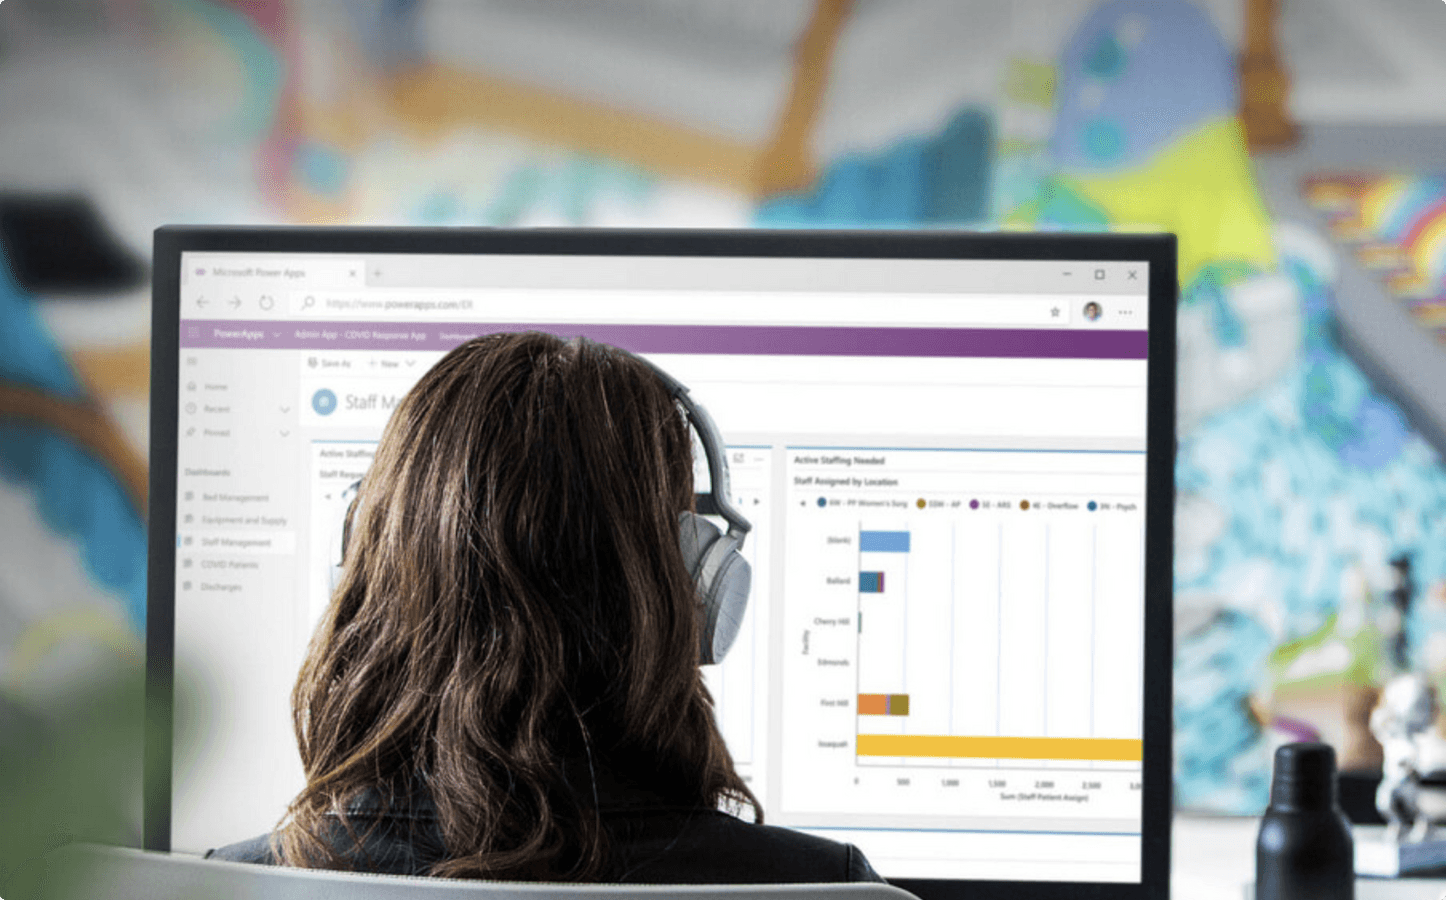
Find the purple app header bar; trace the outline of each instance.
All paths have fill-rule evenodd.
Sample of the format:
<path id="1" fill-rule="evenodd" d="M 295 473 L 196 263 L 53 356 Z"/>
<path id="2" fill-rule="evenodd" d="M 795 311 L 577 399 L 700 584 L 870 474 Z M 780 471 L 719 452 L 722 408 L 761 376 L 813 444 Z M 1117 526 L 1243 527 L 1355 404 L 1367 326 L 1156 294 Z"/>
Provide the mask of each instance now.
<path id="1" fill-rule="evenodd" d="M 180 339 L 181 347 L 328 350 L 448 351 L 474 337 L 497 332 L 543 331 L 566 337 L 582 336 L 639 353 L 720 355 L 756 355 L 1125 359 L 1147 359 L 1148 336 L 1144 330 L 1089 330 L 677 325 L 627 324 L 559 324 L 316 322 L 277 322 L 230 320 L 182 321 Z"/>

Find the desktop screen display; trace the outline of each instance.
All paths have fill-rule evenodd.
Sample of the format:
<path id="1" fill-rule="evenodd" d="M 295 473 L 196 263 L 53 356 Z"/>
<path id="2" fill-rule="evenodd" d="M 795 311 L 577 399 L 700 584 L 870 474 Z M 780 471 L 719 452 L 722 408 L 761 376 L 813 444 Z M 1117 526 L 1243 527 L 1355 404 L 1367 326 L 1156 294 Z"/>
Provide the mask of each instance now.
<path id="1" fill-rule="evenodd" d="M 334 582 L 344 510 L 396 402 L 446 351 L 479 334 L 524 329 L 590 337 L 641 353 L 684 382 L 712 414 L 727 441 L 734 500 L 756 526 L 745 547 L 754 571 L 751 605 L 731 655 L 706 673 L 723 736 L 770 822 L 857 844 L 886 878 L 1140 883 L 1149 270 L 1146 261 L 315 254 L 187 252 L 181 255 L 175 499 L 174 641 L 177 678 L 171 826 L 174 849 L 199 852 L 271 830 L 304 782 L 291 726 L 289 690 Z"/>

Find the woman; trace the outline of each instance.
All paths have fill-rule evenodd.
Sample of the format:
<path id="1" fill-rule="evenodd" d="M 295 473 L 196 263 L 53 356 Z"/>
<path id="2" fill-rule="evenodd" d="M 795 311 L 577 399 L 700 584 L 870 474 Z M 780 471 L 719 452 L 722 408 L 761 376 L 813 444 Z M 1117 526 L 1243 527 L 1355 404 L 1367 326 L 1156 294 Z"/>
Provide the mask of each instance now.
<path id="1" fill-rule="evenodd" d="M 403 398 L 387 426 L 351 517 L 343 575 L 305 661 L 293 694 L 294 720 L 307 782 L 276 833 L 215 851 L 215 858 L 409 874 L 524 880 L 739 883 L 878 879 L 857 849 L 761 824 L 759 803 L 737 774 L 717 727 L 699 666 L 699 602 L 679 544 L 679 514 L 693 505 L 690 426 L 656 372 L 623 350 L 533 333 L 482 337 L 450 352 Z M 731 816 L 747 809 L 758 825 Z"/>

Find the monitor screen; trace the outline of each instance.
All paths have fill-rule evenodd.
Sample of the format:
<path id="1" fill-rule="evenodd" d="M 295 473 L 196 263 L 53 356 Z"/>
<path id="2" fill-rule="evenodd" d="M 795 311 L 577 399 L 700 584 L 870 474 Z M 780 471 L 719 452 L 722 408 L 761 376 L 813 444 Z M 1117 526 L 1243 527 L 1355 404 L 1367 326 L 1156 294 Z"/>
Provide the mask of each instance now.
<path id="1" fill-rule="evenodd" d="M 587 337 L 638 352 L 681 380 L 711 413 L 728 444 L 734 502 L 755 525 L 744 550 L 755 571 L 749 611 L 729 657 L 706 672 L 721 730 L 742 776 L 763 804 L 766 821 L 856 844 L 889 879 L 1141 882 L 1149 261 L 1110 259 L 885 259 L 660 255 L 200 252 L 180 254 L 176 420 L 174 622 L 176 730 L 170 816 L 173 848 L 198 852 L 272 830 L 303 783 L 290 714 L 290 689 L 336 578 L 344 513 L 390 413 L 411 385 L 446 352 L 478 334 L 526 329 Z"/>

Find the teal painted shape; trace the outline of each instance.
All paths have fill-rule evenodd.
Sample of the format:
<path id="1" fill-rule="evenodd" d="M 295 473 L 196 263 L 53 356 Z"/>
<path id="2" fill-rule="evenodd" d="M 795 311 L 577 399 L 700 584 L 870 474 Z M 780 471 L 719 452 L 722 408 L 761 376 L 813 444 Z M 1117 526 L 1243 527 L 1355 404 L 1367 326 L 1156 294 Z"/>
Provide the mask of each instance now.
<path id="1" fill-rule="evenodd" d="M 227 4 L 200 0 L 171 0 L 192 12 L 210 27 L 236 54 L 242 66 L 244 86 L 236 114 L 226 127 L 243 139 L 260 140 L 268 134 L 276 123 L 286 76 L 286 68 L 277 50 L 258 30 L 248 17 Z"/>
<path id="2" fill-rule="evenodd" d="M 935 135 L 905 139 L 881 153 L 847 156 L 828 166 L 814 188 L 806 192 L 770 198 L 756 212 L 756 224 L 767 227 L 905 227 L 962 225 L 982 222 L 989 215 L 990 181 L 993 158 L 993 122 L 988 114 L 977 109 L 959 112 Z"/>
<path id="3" fill-rule="evenodd" d="M 1338 608 L 1340 584 L 1347 566 L 1408 554 L 1417 580 L 1423 586 L 1446 580 L 1446 464 L 1421 437 L 1408 430 L 1400 410 L 1365 378 L 1335 340 L 1328 285 L 1302 262 L 1286 258 L 1282 270 L 1296 281 L 1303 299 L 1303 351 L 1297 362 L 1276 381 L 1181 436 L 1176 479 L 1178 490 L 1214 507 L 1226 519 L 1223 529 L 1206 550 L 1208 562 L 1188 577 L 1177 572 L 1176 594 L 1236 598 L 1247 581 L 1277 605 L 1287 639 L 1316 631 Z M 1258 813 L 1266 801 L 1268 754 L 1242 730 L 1238 704 L 1257 690 L 1272 645 L 1243 637 L 1252 627 L 1238 620 L 1225 629 L 1231 647 L 1227 653 L 1209 636 L 1177 645 L 1177 793 L 1181 801 L 1242 813 Z M 1446 612 L 1419 602 L 1407 624 L 1411 652 L 1419 657 L 1427 634 L 1446 627 Z"/>
<path id="4" fill-rule="evenodd" d="M 1216 266 L 1206 266 L 1196 278 L 1182 293 L 1182 305 L 1205 304 L 1210 311 L 1215 340 L 1218 345 L 1224 347 L 1243 347 L 1246 343 L 1245 324 L 1227 299 L 1227 287 L 1239 279 L 1237 273 L 1228 272 Z"/>
<path id="5" fill-rule="evenodd" d="M 1083 132 L 1083 145 L 1085 153 L 1093 163 L 1106 164 L 1117 162 L 1122 157 L 1125 146 L 1124 131 L 1118 123 L 1110 119 L 1098 118 L 1086 123 Z"/>
<path id="6" fill-rule="evenodd" d="M 88 575 L 100 586 L 117 597 L 138 633 L 144 629 L 146 588 L 146 526 L 121 484 L 103 464 L 66 438 L 46 429 L 0 422 L 0 478 L 33 493 L 42 522 L 56 534 L 76 544 Z M 80 383 L 39 319 L 30 297 L 16 284 L 0 246 L 0 379 L 36 388 L 74 399 L 83 396 Z"/>
<path id="7" fill-rule="evenodd" d="M 350 171 L 350 162 L 341 151 L 314 141 L 305 141 L 296 148 L 294 159 L 294 173 L 299 183 L 311 191 L 324 197 L 333 198 L 339 197 L 345 191 Z"/>
<path id="8" fill-rule="evenodd" d="M 1044 228 L 1090 231 L 1107 230 L 1110 223 L 1104 211 L 1057 180 L 1049 179 L 1042 193 L 1042 204 L 1039 216 L 1039 225 Z"/>
<path id="9" fill-rule="evenodd" d="M 529 162 L 521 165 L 509 173 L 483 213 L 483 221 L 490 225 L 503 226 L 515 224 L 538 203 L 543 191 L 545 179 L 539 164 Z"/>
<path id="10" fill-rule="evenodd" d="M 1249 704 L 1254 687 L 1264 674 L 1265 664 L 1272 649 L 1271 637 L 1259 621 L 1237 610 L 1223 610 L 1206 626 L 1177 638 L 1175 654 L 1175 786 L 1177 803 L 1187 806 L 1208 805 L 1245 810 L 1255 809 L 1268 788 L 1268 773 L 1258 765 L 1240 765 L 1242 760 L 1265 757 L 1268 742 L 1252 718 Z"/>
<path id="11" fill-rule="evenodd" d="M 1100 36 L 1084 62 L 1084 70 L 1090 75 L 1102 80 L 1108 80 L 1116 78 L 1124 71 L 1127 59 L 1127 55 L 1118 37 L 1110 32 Z"/>
<path id="12" fill-rule="evenodd" d="M 415 218 L 423 224 L 434 225 L 451 223 L 457 219 L 461 208 L 461 201 L 455 193 L 440 188 L 427 194 L 420 203 Z"/>

